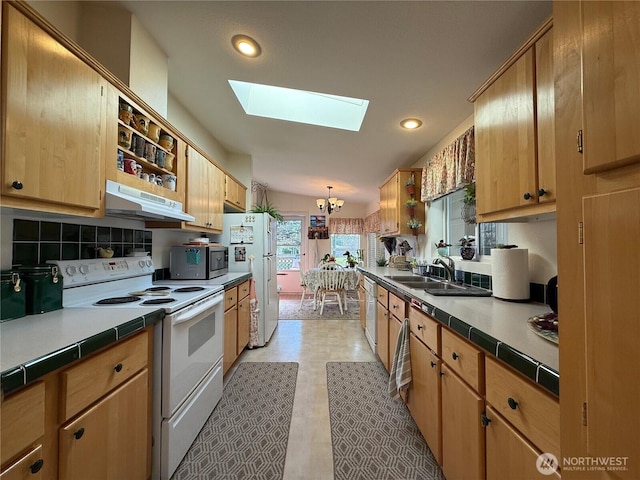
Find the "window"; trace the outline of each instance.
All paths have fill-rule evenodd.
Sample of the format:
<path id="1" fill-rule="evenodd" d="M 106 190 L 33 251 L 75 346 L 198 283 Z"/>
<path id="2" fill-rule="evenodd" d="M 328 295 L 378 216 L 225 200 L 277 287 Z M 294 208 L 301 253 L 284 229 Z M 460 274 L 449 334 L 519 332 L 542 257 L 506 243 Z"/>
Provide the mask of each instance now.
<path id="1" fill-rule="evenodd" d="M 276 234 L 277 242 L 276 256 L 277 260 L 277 270 L 299 270 L 302 251 L 302 228 L 304 217 L 285 217 L 284 221 L 277 222 L 277 232 Z"/>
<path id="2" fill-rule="evenodd" d="M 335 257 L 337 263 L 343 266 L 346 266 L 346 257 L 343 255 L 348 251 L 352 256 L 357 257 L 357 252 L 360 248 L 360 234 L 331 234 L 331 255 Z"/>
<path id="3" fill-rule="evenodd" d="M 477 248 L 478 255 L 490 255 L 491 248 L 495 248 L 497 244 L 506 244 L 508 236 L 507 225 L 500 223 L 490 223 L 468 224 L 463 221 L 461 215 L 465 190 L 463 189 L 447 195 L 432 203 L 441 203 L 443 223 L 443 228 L 442 235 L 446 242 L 454 246 L 460 245 L 460 239 L 466 236 L 472 236 L 477 240 L 473 243 Z M 458 249 L 452 247 L 449 252 L 453 255 L 458 255 Z"/>

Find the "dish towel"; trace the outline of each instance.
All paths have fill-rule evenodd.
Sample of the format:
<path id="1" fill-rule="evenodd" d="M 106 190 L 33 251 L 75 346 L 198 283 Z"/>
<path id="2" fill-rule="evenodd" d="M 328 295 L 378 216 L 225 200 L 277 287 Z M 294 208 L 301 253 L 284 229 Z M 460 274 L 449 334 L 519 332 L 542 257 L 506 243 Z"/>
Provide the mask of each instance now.
<path id="1" fill-rule="evenodd" d="M 249 302 L 250 306 L 250 332 L 248 346 L 251 349 L 259 343 L 258 328 L 259 305 L 255 287 L 255 281 L 253 277 L 250 280 L 250 298 Z M 250 256 L 250 270 L 253 275 L 253 263 L 254 257 Z"/>
<path id="2" fill-rule="evenodd" d="M 409 319 L 405 318 L 403 322 L 398 336 L 389 379 L 388 388 L 389 393 L 392 399 L 398 398 L 402 390 L 407 391 L 412 378 L 410 355 L 410 326 Z"/>

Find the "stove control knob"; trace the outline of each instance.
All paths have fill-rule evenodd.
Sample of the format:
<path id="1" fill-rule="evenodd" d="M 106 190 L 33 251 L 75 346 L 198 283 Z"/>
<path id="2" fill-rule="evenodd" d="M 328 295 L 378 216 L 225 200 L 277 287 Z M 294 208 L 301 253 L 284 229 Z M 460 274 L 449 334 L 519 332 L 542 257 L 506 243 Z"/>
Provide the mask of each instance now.
<path id="1" fill-rule="evenodd" d="M 72 266 L 67 266 L 65 270 L 68 275 L 71 276 L 75 275 L 77 273 L 77 269 L 76 267 L 71 265 Z"/>
<path id="2" fill-rule="evenodd" d="M 88 265 L 81 265 L 79 268 L 80 273 L 83 274 L 88 274 L 90 269 Z"/>
<path id="3" fill-rule="evenodd" d="M 142 268 L 146 267 L 145 266 L 145 262 L 144 260 L 140 260 L 139 262 L 139 266 Z"/>
<path id="4" fill-rule="evenodd" d="M 150 268 L 154 265 L 153 264 L 152 260 L 148 259 L 147 261 L 146 259 L 146 263 L 147 267 L 151 267 Z"/>

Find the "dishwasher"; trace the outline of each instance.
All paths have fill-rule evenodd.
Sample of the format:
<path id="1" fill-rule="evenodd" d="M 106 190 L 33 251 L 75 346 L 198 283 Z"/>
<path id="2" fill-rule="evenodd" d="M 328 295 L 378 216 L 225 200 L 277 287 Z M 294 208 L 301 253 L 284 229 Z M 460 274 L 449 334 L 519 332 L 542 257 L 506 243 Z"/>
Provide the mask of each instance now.
<path id="1" fill-rule="evenodd" d="M 366 300 L 365 302 L 366 314 L 365 334 L 368 342 L 373 352 L 376 353 L 376 318 L 377 304 L 376 283 L 367 277 L 364 277 L 364 284 Z"/>

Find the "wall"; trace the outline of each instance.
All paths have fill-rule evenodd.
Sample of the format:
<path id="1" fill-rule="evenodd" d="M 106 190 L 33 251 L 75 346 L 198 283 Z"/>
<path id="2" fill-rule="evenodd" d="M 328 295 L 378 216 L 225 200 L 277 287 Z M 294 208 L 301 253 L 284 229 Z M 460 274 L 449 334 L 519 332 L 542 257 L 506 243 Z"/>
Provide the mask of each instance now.
<path id="1" fill-rule="evenodd" d="M 67 36 L 73 40 L 79 43 L 79 34 L 80 19 L 82 12 L 82 2 L 74 1 L 28 1 L 29 5 L 33 7 L 38 12 Z"/>

